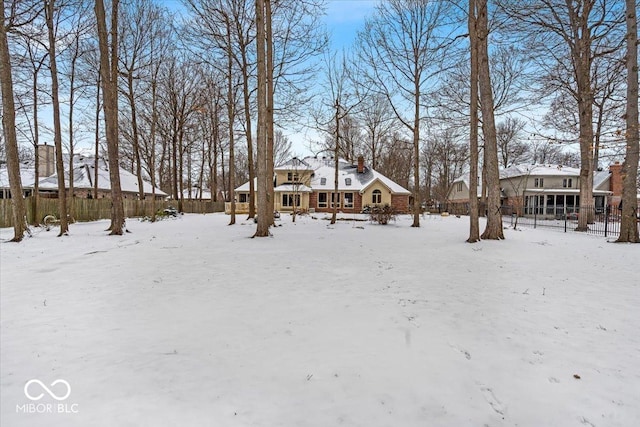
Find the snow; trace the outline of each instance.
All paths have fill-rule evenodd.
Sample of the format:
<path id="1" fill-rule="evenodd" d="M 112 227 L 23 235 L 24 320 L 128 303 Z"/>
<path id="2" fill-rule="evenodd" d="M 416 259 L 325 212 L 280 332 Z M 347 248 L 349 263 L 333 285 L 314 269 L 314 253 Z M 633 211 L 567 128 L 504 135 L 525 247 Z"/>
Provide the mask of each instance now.
<path id="1" fill-rule="evenodd" d="M 20 170 L 21 179 L 21 183 L 23 187 L 32 188 L 34 184 L 35 180 L 35 168 L 31 167 L 27 164 L 23 163 Z M 8 169 L 5 167 L 0 167 L 0 188 L 10 188 Z"/>
<path id="2" fill-rule="evenodd" d="M 466 218 L 426 216 L 417 230 L 406 215 L 386 227 L 349 219 L 330 225 L 323 215 L 280 218 L 271 238 L 249 239 L 256 227 L 251 220 L 227 227 L 228 215 L 187 215 L 154 223 L 128 220 L 131 232 L 121 237 L 106 237 L 107 221 L 73 224 L 69 238 L 38 230 L 21 244 L 0 243 L 1 315 L 1 426 L 404 426 L 640 426 L 640 310 L 639 245 L 613 244 L 600 237 L 538 229 L 505 230 L 506 240 L 465 244 L 469 226 Z M 64 385 L 49 386 L 58 378 L 69 382 L 71 393 L 65 401 L 56 401 L 37 383 L 29 387 L 30 396 L 43 394 L 42 400 L 31 402 L 23 390 L 30 379 L 38 379 L 58 397 L 65 393 Z M 24 413 L 17 410 L 29 403 L 53 406 L 52 413 Z M 1 229 L 0 239 L 10 239 L 12 230 Z M 70 413 L 56 413 L 59 404 Z"/>
<path id="3" fill-rule="evenodd" d="M 74 189 L 79 190 L 90 190 L 94 188 L 95 162 L 95 156 L 76 155 L 74 158 Z M 129 193 L 139 193 L 139 188 L 137 176 L 120 167 L 120 182 L 122 191 Z M 98 187 L 100 190 L 107 191 L 111 190 L 110 175 L 108 168 L 108 162 L 104 159 L 100 159 L 98 170 Z M 58 190 L 57 174 L 42 179 L 39 184 L 40 189 L 45 190 Z M 153 187 L 148 181 L 143 181 L 143 189 L 145 194 L 153 194 Z M 155 192 L 157 196 L 166 196 L 167 194 L 156 187 Z M 65 169 L 65 175 L 69 171 Z"/>

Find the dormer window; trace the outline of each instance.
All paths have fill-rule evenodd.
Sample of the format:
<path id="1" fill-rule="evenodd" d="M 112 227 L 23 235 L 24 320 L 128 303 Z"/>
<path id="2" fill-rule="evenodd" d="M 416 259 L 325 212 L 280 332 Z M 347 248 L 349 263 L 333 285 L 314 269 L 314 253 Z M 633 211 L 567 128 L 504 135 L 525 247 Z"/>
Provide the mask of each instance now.
<path id="1" fill-rule="evenodd" d="M 299 177 L 298 173 L 294 172 L 288 172 L 287 176 L 287 180 L 290 182 L 295 182 L 299 181 Z"/>
<path id="2" fill-rule="evenodd" d="M 320 184 L 322 185 L 326 185 L 326 178 L 321 178 L 320 180 Z"/>
<path id="3" fill-rule="evenodd" d="M 347 186 L 351 186 L 352 180 L 351 182 L 351 178 L 346 178 L 345 181 L 345 185 Z"/>

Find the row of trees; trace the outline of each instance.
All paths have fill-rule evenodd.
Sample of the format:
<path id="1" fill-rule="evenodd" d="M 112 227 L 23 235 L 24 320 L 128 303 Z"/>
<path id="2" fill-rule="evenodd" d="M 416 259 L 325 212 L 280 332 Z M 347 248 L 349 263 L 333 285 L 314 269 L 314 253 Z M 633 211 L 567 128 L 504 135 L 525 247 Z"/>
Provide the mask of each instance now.
<path id="1" fill-rule="evenodd" d="M 365 23 L 349 52 L 328 53 L 328 37 L 319 21 L 325 4 L 320 0 L 185 0 L 183 6 L 172 12 L 152 0 L 122 3 L 112 0 L 107 12 L 99 1 L 91 4 L 81 0 L 24 0 L 3 4 L 7 62 L 2 61 L 3 125 L 8 167 L 17 167 L 18 139 L 36 147 L 45 135 L 52 137 L 60 155 L 92 140 L 96 155 L 108 155 L 114 188 L 118 180 L 116 164 L 137 174 L 140 189 L 144 177 L 180 201 L 193 188 L 210 188 L 215 199 L 219 189 L 232 203 L 231 223 L 236 222 L 232 191 L 240 181 L 249 180 L 265 222 L 274 200 L 269 178 L 275 159 L 283 160 L 292 148 L 282 130 L 310 126 L 323 135 L 308 148 L 351 160 L 363 154 L 372 167 L 413 190 L 414 226 L 420 226 L 419 205 L 423 200 L 443 199 L 451 181 L 465 171 L 481 178 L 487 189 L 488 223 L 483 238 L 503 238 L 499 212 L 498 168 L 521 162 L 563 163 L 581 166 L 581 203 L 592 204 L 592 175 L 603 156 L 626 155 L 625 174 L 635 187 L 637 172 L 637 113 L 633 113 L 634 85 L 637 95 L 637 33 L 634 29 L 636 2 L 582 0 L 575 2 L 548 0 L 532 2 L 469 0 L 468 8 L 450 0 L 388 0 L 380 3 Z M 46 104 L 54 112 L 52 129 L 43 129 L 40 114 Z M 69 176 L 59 173 L 61 189 L 66 177 L 73 187 L 73 169 L 69 166 Z M 477 240 L 473 218 L 469 241 Z M 581 216 L 579 229 L 586 229 L 589 219 Z M 316 80 L 318 68 L 326 70 L 324 79 Z M 117 235 L 122 220 L 118 219 L 111 226 Z M 257 235 L 265 235 L 265 225 L 259 222 Z M 579 148 L 578 153 L 565 150 L 567 144 Z M 64 168 L 61 156 L 56 164 L 59 172 Z M 625 181 L 625 198 L 632 187 Z M 250 218 L 257 211 L 250 202 Z"/>

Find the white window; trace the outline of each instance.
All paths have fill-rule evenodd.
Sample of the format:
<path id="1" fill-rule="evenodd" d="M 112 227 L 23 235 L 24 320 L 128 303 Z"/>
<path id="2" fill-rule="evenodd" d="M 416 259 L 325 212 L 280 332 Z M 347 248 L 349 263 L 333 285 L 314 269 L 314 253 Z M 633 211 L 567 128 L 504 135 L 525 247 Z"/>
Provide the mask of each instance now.
<path id="1" fill-rule="evenodd" d="M 294 207 L 294 201 L 295 203 L 295 207 L 300 207 L 300 194 L 296 194 L 284 193 L 282 195 L 282 206 L 285 207 Z"/>
<path id="2" fill-rule="evenodd" d="M 352 181 L 351 178 L 346 178 L 345 181 L 345 185 L 347 186 L 351 186 Z"/>
<path id="3" fill-rule="evenodd" d="M 572 178 L 566 178 L 564 179 L 563 180 L 563 187 L 566 188 L 571 188 L 573 187 Z"/>
<path id="4" fill-rule="evenodd" d="M 382 194 L 380 190 L 377 189 L 372 192 L 372 203 L 375 204 L 381 204 L 382 202 Z"/>
<path id="5" fill-rule="evenodd" d="M 326 178 L 321 178 L 320 183 L 320 184 L 324 186 L 325 184 L 326 186 Z"/>
<path id="6" fill-rule="evenodd" d="M 247 203 L 248 201 L 248 195 L 245 193 L 240 193 L 238 197 L 239 204 L 240 203 Z"/>
<path id="7" fill-rule="evenodd" d="M 461 182 L 457 183 L 456 191 L 458 192 L 462 192 L 463 190 L 463 184 L 464 183 Z"/>
<path id="8" fill-rule="evenodd" d="M 287 176 L 287 180 L 290 182 L 295 182 L 299 181 L 299 176 L 297 172 L 288 172 Z"/>
<path id="9" fill-rule="evenodd" d="M 317 207 L 320 208 L 326 208 L 328 205 L 327 197 L 327 193 L 325 192 L 322 192 L 318 193 L 318 202 Z"/>
<path id="10" fill-rule="evenodd" d="M 543 188 L 544 186 L 544 179 L 542 178 L 535 178 L 534 183 L 534 187 L 537 188 Z"/>
<path id="11" fill-rule="evenodd" d="M 344 194 L 344 208 L 353 208 L 354 204 L 353 203 L 353 193 L 349 192 L 345 193 Z"/>

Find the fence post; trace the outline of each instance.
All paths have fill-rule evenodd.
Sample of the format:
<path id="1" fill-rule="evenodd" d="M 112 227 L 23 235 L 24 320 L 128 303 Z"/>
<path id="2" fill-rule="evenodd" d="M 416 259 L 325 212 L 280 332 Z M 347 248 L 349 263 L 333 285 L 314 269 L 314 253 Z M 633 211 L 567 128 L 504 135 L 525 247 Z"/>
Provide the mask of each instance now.
<path id="1" fill-rule="evenodd" d="M 610 209 L 611 209 L 609 205 L 605 208 L 605 223 L 604 232 L 604 236 L 607 237 L 608 232 L 608 228 Z"/>

